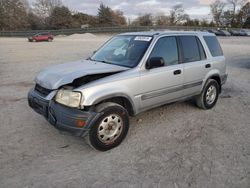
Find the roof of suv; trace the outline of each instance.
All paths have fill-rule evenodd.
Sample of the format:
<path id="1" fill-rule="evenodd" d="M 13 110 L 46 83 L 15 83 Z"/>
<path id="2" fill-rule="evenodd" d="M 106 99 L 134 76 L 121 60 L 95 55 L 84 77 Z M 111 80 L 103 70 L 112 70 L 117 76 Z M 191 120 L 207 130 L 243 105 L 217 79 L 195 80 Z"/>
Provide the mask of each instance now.
<path id="1" fill-rule="evenodd" d="M 202 35 L 210 35 L 215 36 L 213 35 L 215 34 L 211 33 L 204 31 L 205 32 L 201 31 L 173 31 L 167 30 L 165 31 L 149 31 L 137 32 L 133 32 L 118 34 L 121 35 L 137 35 L 150 36 L 154 36 L 158 35 L 157 36 L 169 34 L 190 34 L 199 35 L 197 34 Z"/>

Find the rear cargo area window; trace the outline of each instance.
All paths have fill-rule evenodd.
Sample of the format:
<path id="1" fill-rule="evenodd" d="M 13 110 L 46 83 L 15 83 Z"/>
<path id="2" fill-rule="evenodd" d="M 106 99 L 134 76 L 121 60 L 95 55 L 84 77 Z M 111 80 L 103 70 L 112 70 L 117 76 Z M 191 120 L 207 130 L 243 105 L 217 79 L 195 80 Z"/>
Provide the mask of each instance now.
<path id="1" fill-rule="evenodd" d="M 214 36 L 204 36 L 204 39 L 209 49 L 212 56 L 214 57 L 218 56 L 222 56 L 223 54 L 221 47 L 216 37 Z"/>

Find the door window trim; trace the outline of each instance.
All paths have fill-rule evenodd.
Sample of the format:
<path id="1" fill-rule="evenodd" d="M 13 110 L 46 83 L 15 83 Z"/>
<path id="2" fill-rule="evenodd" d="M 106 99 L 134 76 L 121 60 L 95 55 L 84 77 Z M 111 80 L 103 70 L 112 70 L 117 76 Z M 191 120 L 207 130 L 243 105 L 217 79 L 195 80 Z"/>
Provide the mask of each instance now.
<path id="1" fill-rule="evenodd" d="M 201 42 L 199 38 L 196 36 L 194 37 L 196 37 L 196 41 L 198 44 L 199 51 L 200 57 L 200 61 L 206 60 L 207 58 L 207 57 L 204 47 Z M 205 56 L 203 60 L 201 54 L 201 53 L 203 52 Z"/>
<path id="2" fill-rule="evenodd" d="M 165 66 L 159 67 L 154 69 L 164 68 L 165 67 L 169 67 L 181 64 L 181 60 L 182 56 L 181 57 L 180 50 L 181 48 L 178 41 L 178 36 L 174 35 L 165 35 L 160 37 L 154 42 L 152 49 L 151 49 L 147 58 L 146 62 L 150 60 L 149 59 L 154 49 L 154 48 L 159 40 L 163 38 L 170 37 L 174 37 L 176 41 L 177 50 L 178 60 L 178 64 Z M 146 64 L 145 62 L 145 66 L 146 68 Z"/>

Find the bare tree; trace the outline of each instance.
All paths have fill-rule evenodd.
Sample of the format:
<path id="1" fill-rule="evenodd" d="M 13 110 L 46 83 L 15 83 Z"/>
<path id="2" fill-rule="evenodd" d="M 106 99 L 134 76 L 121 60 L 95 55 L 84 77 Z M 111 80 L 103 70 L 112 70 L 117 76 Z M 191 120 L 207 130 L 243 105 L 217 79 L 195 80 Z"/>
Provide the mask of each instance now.
<path id="1" fill-rule="evenodd" d="M 228 10 L 224 10 L 226 11 L 222 11 L 224 12 L 222 13 L 220 21 L 221 25 L 229 27 L 233 26 L 232 25 L 232 18 L 233 16 L 232 11 Z M 234 23 L 233 25 L 235 25 Z"/>
<path id="2" fill-rule="evenodd" d="M 237 22 L 238 22 L 240 27 L 242 27 L 247 20 L 248 19 L 250 18 L 250 2 L 248 2 L 243 6 L 242 7 L 239 12 L 237 16 Z"/>
<path id="3" fill-rule="evenodd" d="M 234 13 L 236 13 L 236 10 L 238 6 L 242 7 L 243 6 L 247 3 L 248 0 L 227 0 L 228 4 L 230 5 L 233 12 Z"/>
<path id="4" fill-rule="evenodd" d="M 127 24 L 126 21 L 126 19 L 122 11 L 118 10 L 113 10 L 109 7 L 101 3 L 98 10 L 98 20 L 100 25 L 103 26 L 122 26 Z"/>
<path id="5" fill-rule="evenodd" d="M 182 5 L 183 4 L 179 4 L 174 6 L 173 6 L 172 10 L 170 12 L 170 23 L 171 25 L 175 25 L 180 23 L 189 19 L 189 18 L 188 14 L 186 14 L 184 9 Z"/>
<path id="6" fill-rule="evenodd" d="M 27 12 L 31 11 L 30 10 L 30 6 L 28 0 L 20 0 L 20 1 L 23 5 Z"/>
<path id="7" fill-rule="evenodd" d="M 73 20 L 72 17 L 71 12 L 68 7 L 62 6 L 60 7 L 55 7 L 52 12 L 49 18 L 48 19 L 49 24 L 52 29 L 64 29 L 71 28 L 73 24 Z"/>
<path id="8" fill-rule="evenodd" d="M 154 17 L 154 18 L 156 25 L 160 26 L 164 26 L 169 25 L 169 21 L 170 23 L 169 19 L 170 18 L 163 13 L 160 13 L 158 14 Z"/>
<path id="9" fill-rule="evenodd" d="M 32 5 L 34 6 L 34 10 L 35 14 L 39 16 L 40 17 L 45 19 L 45 18 L 50 16 L 52 12 L 55 7 L 59 7 L 62 6 L 62 1 L 60 0 L 36 0 L 36 2 Z"/>
<path id="10" fill-rule="evenodd" d="M 152 26 L 153 24 L 153 19 L 152 15 L 147 13 L 147 14 L 140 15 L 137 19 L 132 22 L 132 25 L 137 26 Z"/>
<path id="11" fill-rule="evenodd" d="M 112 9 L 112 16 L 114 21 L 116 25 L 121 26 L 127 25 L 126 19 L 123 12 L 119 10 L 115 10 L 114 12 Z"/>
<path id="12" fill-rule="evenodd" d="M 236 19 L 235 21 L 237 12 L 237 7 L 241 8 L 246 4 L 247 0 L 227 0 L 228 4 L 231 8 L 230 12 L 231 14 L 231 25 L 235 25 Z"/>
<path id="13" fill-rule="evenodd" d="M 0 3 L 0 30 L 11 30 L 26 29 L 28 25 L 27 20 L 27 13 L 25 7 L 25 6 L 21 0 L 13 0 L 3 1 L 1 0 Z"/>
<path id="14" fill-rule="evenodd" d="M 226 4 L 223 2 L 219 0 L 216 0 L 215 2 L 210 5 L 211 12 L 214 20 L 216 24 L 216 26 L 221 26 L 222 24 L 222 22 L 223 12 Z"/>

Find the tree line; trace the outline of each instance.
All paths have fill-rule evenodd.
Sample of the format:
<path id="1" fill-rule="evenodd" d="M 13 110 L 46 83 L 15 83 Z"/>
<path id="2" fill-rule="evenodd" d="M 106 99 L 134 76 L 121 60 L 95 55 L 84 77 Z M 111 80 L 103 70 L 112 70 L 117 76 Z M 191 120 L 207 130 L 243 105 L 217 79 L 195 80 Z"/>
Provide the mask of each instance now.
<path id="1" fill-rule="evenodd" d="M 225 2 L 220 0 L 216 0 L 215 2 L 210 5 L 211 12 L 216 26 L 221 27 L 243 27 L 250 28 L 250 2 L 247 0 L 228 0 Z"/>
<path id="2" fill-rule="evenodd" d="M 28 30 L 57 29 L 78 28 L 92 26 L 92 27 L 103 26 L 120 26 L 127 25 L 126 19 L 122 11 L 118 10 L 113 10 L 109 7 L 101 3 L 98 10 L 98 15 L 94 16 L 79 12 L 71 11 L 67 6 L 63 5 L 61 0 L 36 0 L 31 6 L 27 0 L 0 0 L 0 30 Z"/>
<path id="3" fill-rule="evenodd" d="M 30 5 L 27 0 L 0 0 L 0 30 L 4 31 L 13 30 L 23 30 L 62 29 L 86 27 L 115 26 L 168 26 L 180 25 L 210 27 L 250 27 L 250 3 L 246 0 L 227 0 L 227 2 L 217 0 L 210 5 L 211 12 L 213 19 L 211 22 L 205 19 L 201 20 L 195 19 L 191 19 L 189 15 L 185 11 L 182 5 L 179 4 L 172 7 L 169 14 L 159 13 L 155 15 L 150 14 L 140 14 L 137 18 L 132 21 L 126 18 L 121 10 L 113 10 L 109 7 L 101 3 L 98 9 L 98 12 L 96 16 L 90 15 L 80 12 L 72 11 L 59 0 L 37 0 Z"/>
<path id="4" fill-rule="evenodd" d="M 191 26 L 212 27 L 243 28 L 250 28 L 250 2 L 247 0 L 227 0 L 226 2 L 221 0 L 217 0 L 210 4 L 210 10 L 213 20 L 209 21 L 205 19 L 191 19 L 189 15 L 185 11 L 182 5 L 176 5 L 171 8 L 169 16 L 163 13 L 160 13 L 154 16 L 147 14 L 139 16 L 136 20 L 132 22 L 132 25 L 141 26 L 139 25 L 146 26 L 151 26 L 155 25 L 160 26 L 172 26 L 176 25 Z"/>

